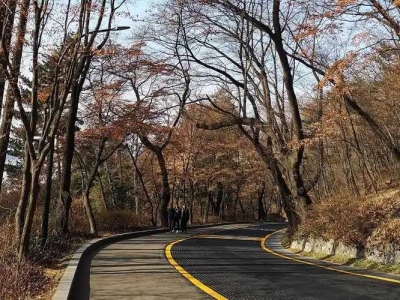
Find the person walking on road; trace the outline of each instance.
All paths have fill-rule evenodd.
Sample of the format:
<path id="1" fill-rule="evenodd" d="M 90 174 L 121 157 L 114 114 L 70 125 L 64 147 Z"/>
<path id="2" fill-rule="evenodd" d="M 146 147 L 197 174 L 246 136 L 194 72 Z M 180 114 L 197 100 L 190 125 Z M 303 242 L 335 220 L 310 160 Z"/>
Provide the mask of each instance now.
<path id="1" fill-rule="evenodd" d="M 187 224 L 189 220 L 189 211 L 186 207 L 186 205 L 184 204 L 181 211 L 181 227 L 182 233 L 185 233 L 186 235 L 187 225 Z"/>
<path id="2" fill-rule="evenodd" d="M 170 233 L 173 233 L 174 231 L 174 224 L 175 210 L 172 204 L 171 203 L 167 211 L 168 217 L 168 221 Z"/>
<path id="3" fill-rule="evenodd" d="M 181 216 L 181 211 L 178 205 L 176 203 L 174 210 L 175 211 L 174 214 L 174 220 L 173 218 L 174 222 L 173 222 L 174 224 L 174 229 L 175 227 L 177 234 L 179 231 L 179 224 Z"/>

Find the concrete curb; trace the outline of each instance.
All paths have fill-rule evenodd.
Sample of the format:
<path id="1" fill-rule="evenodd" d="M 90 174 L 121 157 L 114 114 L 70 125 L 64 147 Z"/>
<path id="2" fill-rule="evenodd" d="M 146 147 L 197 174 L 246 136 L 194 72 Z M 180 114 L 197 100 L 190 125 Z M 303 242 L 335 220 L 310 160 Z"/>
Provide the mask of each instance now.
<path id="1" fill-rule="evenodd" d="M 291 252 L 285 249 L 281 242 L 281 238 L 283 234 L 279 232 L 270 238 L 265 241 L 265 246 L 273 252 L 267 251 L 275 255 L 281 256 L 281 259 L 286 259 L 290 261 L 294 261 L 301 264 L 301 263 L 319 268 L 326 269 L 330 271 L 342 273 L 349 275 L 361 277 L 378 280 L 391 283 L 400 284 L 400 276 L 395 274 L 385 273 L 369 269 L 360 268 L 349 265 L 336 263 L 305 256 L 300 254 Z"/>
<path id="2" fill-rule="evenodd" d="M 52 299 L 55 300 L 77 300 L 78 294 L 82 294 L 82 289 L 86 288 L 88 278 L 82 279 L 84 273 L 90 270 L 91 261 L 96 254 L 106 246 L 120 241 L 139 237 L 168 232 L 170 230 L 162 228 L 163 229 L 155 229 L 133 232 L 114 235 L 109 237 L 93 239 L 79 248 L 74 254 L 58 285 L 55 293 Z M 236 223 L 223 223 L 204 225 L 191 226 L 191 228 L 203 228 L 226 225 L 235 224 Z"/>

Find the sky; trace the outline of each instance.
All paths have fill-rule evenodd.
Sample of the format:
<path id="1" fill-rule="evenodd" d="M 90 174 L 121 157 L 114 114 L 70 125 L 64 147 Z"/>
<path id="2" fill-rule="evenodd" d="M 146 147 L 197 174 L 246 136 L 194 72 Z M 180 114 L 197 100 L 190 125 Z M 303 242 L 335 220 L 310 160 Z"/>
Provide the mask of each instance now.
<path id="1" fill-rule="evenodd" d="M 146 12 L 150 11 L 153 4 L 161 1 L 159 0 L 128 0 L 120 9 L 120 11 L 128 12 L 130 15 L 130 17 L 118 16 L 116 17 L 114 22 L 115 26 L 128 26 L 132 29 L 116 33 L 113 33 L 117 35 L 117 41 L 122 44 L 129 43 L 133 30 L 144 24 L 143 19 L 146 15 Z"/>
<path id="2" fill-rule="evenodd" d="M 149 6 L 151 2 L 155 2 L 154 1 L 144 0 L 137 0 L 135 4 L 133 4 L 136 9 L 138 10 L 138 14 L 143 13 Z"/>
<path id="3" fill-rule="evenodd" d="M 153 1 L 149 0 L 132 0 L 130 1 L 126 1 L 129 2 L 123 6 L 125 7 L 121 7 L 121 10 L 127 10 L 134 17 L 138 19 L 142 18 L 146 13 L 146 10 L 150 8 L 150 6 Z M 119 17 L 116 21 L 117 26 L 130 26 L 131 28 L 136 25 L 137 22 L 134 22 L 128 18 Z"/>

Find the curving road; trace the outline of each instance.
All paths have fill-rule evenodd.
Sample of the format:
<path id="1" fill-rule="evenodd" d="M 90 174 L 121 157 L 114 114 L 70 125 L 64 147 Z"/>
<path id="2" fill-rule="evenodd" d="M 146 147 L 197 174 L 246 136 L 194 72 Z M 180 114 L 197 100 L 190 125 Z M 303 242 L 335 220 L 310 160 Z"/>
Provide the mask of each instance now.
<path id="1" fill-rule="evenodd" d="M 284 250 L 279 243 L 280 234 L 273 235 L 267 240 L 265 250 L 262 246 L 265 236 L 284 227 L 284 224 L 268 223 L 259 225 L 231 225 L 206 229 L 191 230 L 190 235 L 160 234 L 120 242 L 109 246 L 100 251 L 93 259 L 90 272 L 90 299 L 268 299 L 400 299 L 400 277 L 392 276 L 305 259 L 307 264 L 297 261 L 299 257 Z M 329 270 L 334 267 L 340 271 Z M 371 276 L 380 278 L 369 278 L 363 276 Z M 313 265 L 314 263 L 322 265 L 322 267 Z"/>
<path id="2" fill-rule="evenodd" d="M 261 247 L 260 240 L 268 234 L 283 227 L 278 224 L 268 224 L 247 227 L 243 229 L 236 229 L 218 232 L 211 235 L 185 240 L 175 245 L 172 249 L 172 255 L 177 263 L 198 280 L 224 297 L 231 299 L 300 299 L 304 300 L 319 299 L 323 300 L 330 299 L 400 299 L 400 283 L 392 283 L 374 279 L 342 273 L 282 258 L 267 252 Z M 267 247 L 282 254 L 291 255 L 283 250 L 279 243 L 279 235 L 276 235 L 267 240 Z M 345 269 L 366 274 L 366 270 L 359 270 L 343 267 Z M 330 264 L 324 263 L 328 268 Z M 373 275 L 383 275 L 374 273 Z"/>

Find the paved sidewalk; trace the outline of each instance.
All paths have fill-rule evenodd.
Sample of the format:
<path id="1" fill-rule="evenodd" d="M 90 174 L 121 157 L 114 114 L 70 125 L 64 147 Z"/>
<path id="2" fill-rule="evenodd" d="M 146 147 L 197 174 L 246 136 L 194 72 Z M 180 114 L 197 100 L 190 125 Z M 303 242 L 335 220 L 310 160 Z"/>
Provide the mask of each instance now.
<path id="1" fill-rule="evenodd" d="M 221 230 L 243 227 L 245 225 L 225 225 L 216 227 L 193 229 L 189 229 L 189 234 L 185 235 L 181 234 L 173 234 L 167 233 L 154 235 L 122 241 L 111 245 L 100 251 L 92 260 L 90 275 L 90 299 L 98 300 L 119 299 L 208 299 L 211 298 L 194 286 L 174 269 L 165 258 L 164 249 L 170 242 L 196 235 Z"/>

